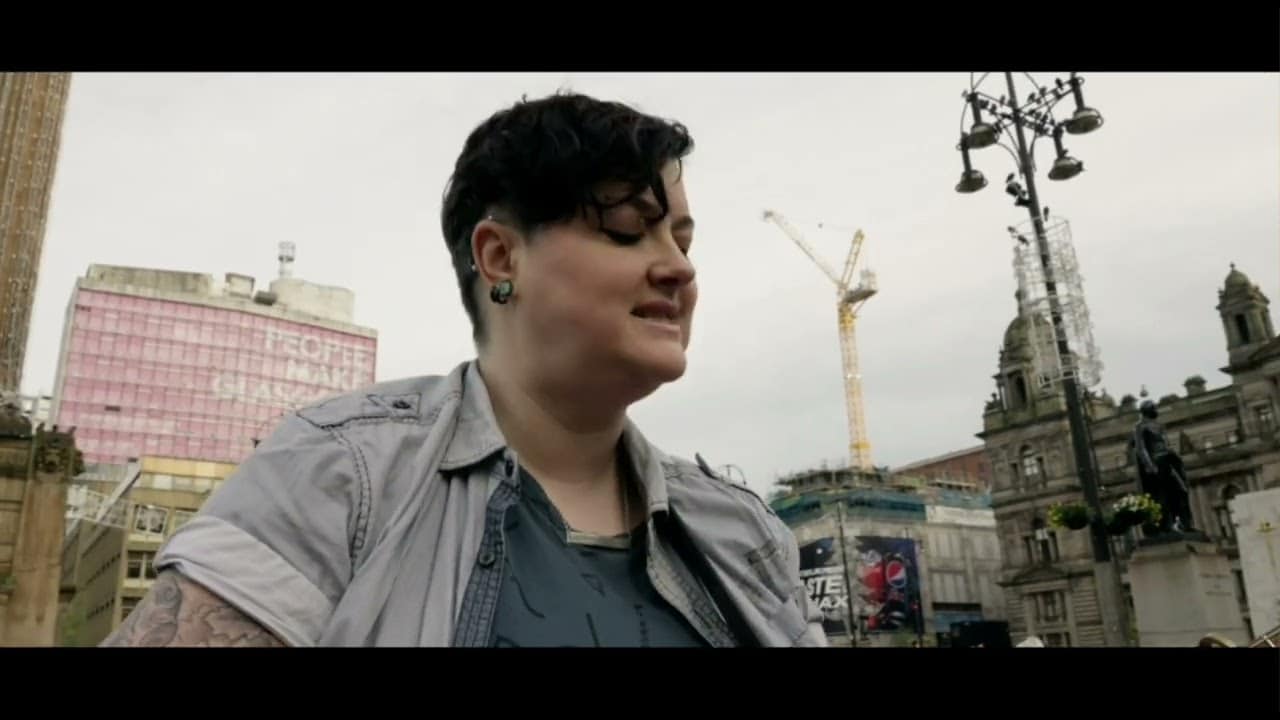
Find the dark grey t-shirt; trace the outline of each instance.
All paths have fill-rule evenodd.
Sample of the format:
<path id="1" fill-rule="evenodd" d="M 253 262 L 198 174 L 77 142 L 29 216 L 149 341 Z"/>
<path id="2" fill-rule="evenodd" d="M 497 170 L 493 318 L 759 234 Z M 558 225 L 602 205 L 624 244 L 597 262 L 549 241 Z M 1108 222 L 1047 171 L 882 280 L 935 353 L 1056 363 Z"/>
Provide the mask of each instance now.
<path id="1" fill-rule="evenodd" d="M 690 624 L 657 593 L 645 572 L 643 525 L 630 536 L 589 540 L 576 535 L 571 543 L 567 525 L 533 477 L 521 469 L 522 500 L 508 510 L 505 529 L 507 549 L 501 589 L 494 625 L 492 646 L 591 647 L 687 647 L 707 645 Z"/>

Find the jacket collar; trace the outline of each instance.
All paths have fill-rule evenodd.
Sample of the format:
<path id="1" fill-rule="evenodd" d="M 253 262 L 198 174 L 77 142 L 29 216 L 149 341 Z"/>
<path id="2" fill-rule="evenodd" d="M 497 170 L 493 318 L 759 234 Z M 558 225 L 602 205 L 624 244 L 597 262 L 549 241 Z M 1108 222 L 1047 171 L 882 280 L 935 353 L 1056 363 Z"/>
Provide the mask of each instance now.
<path id="1" fill-rule="evenodd" d="M 491 398 L 474 359 L 460 365 L 448 376 L 446 384 L 449 389 L 445 400 L 457 398 L 456 425 L 445 449 L 441 469 L 449 471 L 460 470 L 480 463 L 501 452 L 514 459 L 514 451 L 510 449 L 500 431 L 493 413 Z M 650 512 L 667 511 L 669 507 L 664 464 L 665 455 L 657 448 L 649 443 L 628 417 L 624 425 L 622 439 L 634 476 L 639 482 L 646 498 Z"/>

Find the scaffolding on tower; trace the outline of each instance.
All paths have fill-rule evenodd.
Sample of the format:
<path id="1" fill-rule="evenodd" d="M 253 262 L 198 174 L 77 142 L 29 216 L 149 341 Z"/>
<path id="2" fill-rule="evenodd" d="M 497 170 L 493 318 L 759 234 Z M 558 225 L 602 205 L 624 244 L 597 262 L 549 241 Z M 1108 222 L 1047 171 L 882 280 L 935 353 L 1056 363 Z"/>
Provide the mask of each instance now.
<path id="1" fill-rule="evenodd" d="M 1059 353 L 1051 320 L 1049 289 L 1045 277 L 1044 267 L 1033 240 L 1035 231 L 1030 219 L 1008 229 L 1015 240 L 1013 267 L 1019 290 L 1020 315 L 1030 318 L 1039 316 L 1047 322 L 1027 322 L 1028 339 L 1032 351 L 1036 382 L 1041 389 L 1059 383 L 1066 377 L 1074 377 L 1082 387 L 1094 387 L 1100 382 L 1103 368 L 1083 290 L 1083 284 L 1068 221 L 1060 217 L 1044 222 L 1049 256 L 1048 263 L 1055 281 L 1055 291 L 1070 352 L 1066 358 Z"/>

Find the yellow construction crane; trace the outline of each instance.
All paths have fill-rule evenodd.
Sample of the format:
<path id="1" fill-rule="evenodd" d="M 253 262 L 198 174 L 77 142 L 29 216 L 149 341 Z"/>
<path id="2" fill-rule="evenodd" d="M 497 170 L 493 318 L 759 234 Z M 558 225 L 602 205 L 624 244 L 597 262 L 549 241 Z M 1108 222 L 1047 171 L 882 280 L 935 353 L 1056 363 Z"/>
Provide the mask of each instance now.
<path id="1" fill-rule="evenodd" d="M 819 268 L 836 285 L 839 335 L 844 375 L 846 408 L 849 426 L 850 467 L 858 470 L 873 471 L 870 447 L 867 437 L 855 332 L 856 319 L 862 304 L 878 291 L 875 273 L 868 269 L 862 269 L 857 286 L 850 287 L 865 236 L 860 229 L 855 232 L 842 274 L 837 275 L 832 267 L 819 257 L 785 217 L 773 210 L 765 210 L 763 218 L 778 226 Z"/>

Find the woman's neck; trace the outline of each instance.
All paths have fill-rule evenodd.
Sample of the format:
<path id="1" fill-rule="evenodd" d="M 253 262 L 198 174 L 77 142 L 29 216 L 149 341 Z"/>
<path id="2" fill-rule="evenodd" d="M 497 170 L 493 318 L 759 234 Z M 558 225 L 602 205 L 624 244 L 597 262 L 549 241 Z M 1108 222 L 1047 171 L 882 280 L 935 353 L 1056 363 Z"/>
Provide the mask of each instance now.
<path id="1" fill-rule="evenodd" d="M 604 484 L 616 488 L 617 472 L 617 448 L 625 421 L 625 409 L 591 406 L 589 394 L 546 386 L 520 378 L 513 369 L 494 362 L 482 360 L 480 364 L 482 377 L 489 393 L 496 421 L 509 446 L 515 451 L 526 468 L 543 482 L 582 488 Z"/>
<path id="2" fill-rule="evenodd" d="M 509 446 L 516 452 L 523 467 L 535 477 L 548 497 L 571 528 L 592 534 L 615 535 L 632 530 L 637 518 L 639 500 L 619 466 L 619 442 L 625 421 L 624 409 L 610 410 L 590 403 L 598 398 L 588 391 L 548 387 L 521 378 L 512 368 L 482 361 L 479 369 L 489 393 L 496 421 Z"/>

